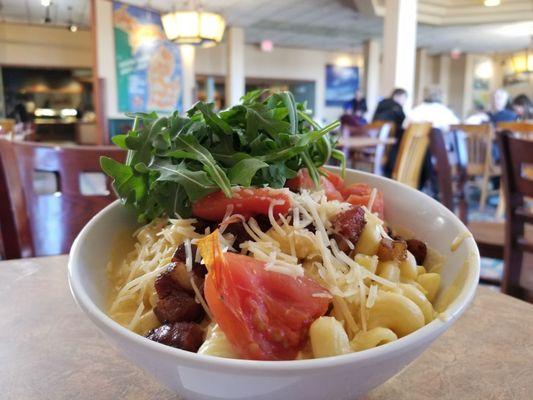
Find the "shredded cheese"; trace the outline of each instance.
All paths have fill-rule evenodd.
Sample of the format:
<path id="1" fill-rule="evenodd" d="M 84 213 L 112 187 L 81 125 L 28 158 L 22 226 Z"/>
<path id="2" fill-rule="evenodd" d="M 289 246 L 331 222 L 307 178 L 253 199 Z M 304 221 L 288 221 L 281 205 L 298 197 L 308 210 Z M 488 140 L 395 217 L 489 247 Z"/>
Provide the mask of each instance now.
<path id="1" fill-rule="evenodd" d="M 188 272 L 192 271 L 193 262 L 192 257 L 191 239 L 187 238 L 184 241 L 185 252 L 186 256 L 186 263 L 185 261 L 186 268 Z"/>
<path id="2" fill-rule="evenodd" d="M 278 223 L 275 218 L 273 212 L 274 207 L 278 205 L 282 205 L 286 202 L 282 200 L 275 200 L 270 202 L 268 211 L 268 215 L 269 221 L 272 226 L 282 237 L 286 237 L 286 233 L 283 229 Z"/>
<path id="3" fill-rule="evenodd" d="M 377 193 L 377 189 L 375 188 L 373 188 L 371 192 L 367 207 L 369 211 L 370 210 L 371 212 Z"/>
<path id="4" fill-rule="evenodd" d="M 450 249 L 454 253 L 460 246 L 464 240 L 472 236 L 472 234 L 468 231 L 463 231 L 455 237 L 451 244 Z"/>
<path id="5" fill-rule="evenodd" d="M 366 307 L 369 309 L 370 309 L 374 306 L 377 296 L 378 290 L 378 286 L 374 284 L 373 283 L 370 287 L 366 303 Z"/>
<path id="6" fill-rule="evenodd" d="M 209 308 L 198 287 L 193 277 L 191 275 L 190 282 L 192 287 L 195 294 L 195 300 L 201 305 L 205 312 L 211 320 L 214 320 L 211 313 Z"/>

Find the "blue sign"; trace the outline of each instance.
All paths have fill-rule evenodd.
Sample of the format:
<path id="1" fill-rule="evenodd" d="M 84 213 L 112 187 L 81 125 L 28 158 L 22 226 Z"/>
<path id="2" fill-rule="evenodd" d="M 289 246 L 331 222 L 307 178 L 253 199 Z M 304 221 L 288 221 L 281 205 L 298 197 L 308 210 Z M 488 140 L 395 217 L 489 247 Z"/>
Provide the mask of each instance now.
<path id="1" fill-rule="evenodd" d="M 359 88 L 359 67 L 350 67 L 331 65 L 326 65 L 326 106 L 343 106 L 348 102 L 354 98 L 356 90 Z"/>

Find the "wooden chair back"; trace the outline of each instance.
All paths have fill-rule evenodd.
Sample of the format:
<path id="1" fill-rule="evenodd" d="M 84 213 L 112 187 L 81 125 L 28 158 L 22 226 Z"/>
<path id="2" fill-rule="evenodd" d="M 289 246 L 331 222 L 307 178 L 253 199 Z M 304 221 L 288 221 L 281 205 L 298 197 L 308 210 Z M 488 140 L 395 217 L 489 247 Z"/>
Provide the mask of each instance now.
<path id="1" fill-rule="evenodd" d="M 393 123 L 389 121 L 380 120 L 376 120 L 368 123 L 369 124 L 364 125 L 363 129 L 369 137 L 379 137 L 384 127 L 388 130 L 386 137 L 394 136 L 394 130 L 395 128 Z"/>
<path id="2" fill-rule="evenodd" d="M 396 180 L 414 188 L 418 188 L 422 168 L 429 143 L 429 135 L 432 127 L 431 123 L 413 123 L 406 130 L 402 138 L 392 176 Z"/>
<path id="3" fill-rule="evenodd" d="M 448 154 L 444 138 L 441 130 L 433 128 L 430 133 L 430 140 L 429 149 L 435 161 L 435 171 L 437 175 L 439 190 L 439 201 L 449 209 L 455 212 L 455 198 L 453 188 L 452 166 Z"/>
<path id="4" fill-rule="evenodd" d="M 463 124 L 451 125 L 451 130 L 455 132 L 459 156 L 463 158 L 463 162 L 467 167 L 467 173 L 471 176 L 483 176 L 486 169 L 492 167 L 492 147 L 494 136 L 492 125 L 488 123 L 475 125 Z"/>
<path id="5" fill-rule="evenodd" d="M 499 259 L 503 259 L 504 248 L 503 243 L 503 237 L 500 241 L 498 232 L 502 230 L 504 225 L 503 223 L 484 222 L 480 223 L 474 221 L 470 223 L 468 220 L 468 205 L 467 198 L 465 194 L 465 184 L 467 179 L 466 166 L 462 164 L 459 157 L 451 157 L 447 150 L 443 134 L 440 130 L 434 128 L 431 132 L 430 151 L 435 162 L 435 167 L 439 188 L 439 199 L 442 204 L 458 215 L 474 234 L 481 256 Z M 496 284 L 500 284 L 499 280 L 481 276 L 480 281 L 485 283 Z"/>
<path id="6" fill-rule="evenodd" d="M 120 161 L 125 159 L 125 152 L 113 146 L 82 146 L 60 147 L 30 142 L 14 142 L 0 139 L 0 199 L 1 203 L 0 224 L 4 241 L 6 258 L 14 258 L 49 255 L 67 253 L 75 237 L 92 216 L 115 199 L 110 180 L 100 172 L 99 158 L 104 155 Z M 83 183 L 88 181 L 87 173 L 97 173 L 90 177 L 95 184 L 101 183 L 104 188 L 103 192 L 88 190 Z M 38 189 L 44 175 L 51 178 L 48 187 L 52 189 L 47 191 Z"/>
<path id="7" fill-rule="evenodd" d="M 386 149 L 387 145 L 383 143 L 376 146 L 374 153 L 374 158 L 373 173 L 382 176 L 383 174 L 383 167 L 385 156 Z M 379 140 L 386 141 L 390 136 L 394 126 L 391 122 L 383 121 L 376 121 L 371 124 L 376 124 L 376 126 L 380 126 L 376 136 Z"/>
<path id="8" fill-rule="evenodd" d="M 520 282 L 524 260 L 524 252 L 533 253 L 533 242 L 525 238 L 528 228 L 526 224 L 533 224 L 533 213 L 524 206 L 524 197 L 533 197 L 533 177 L 528 174 L 524 173 L 527 168 L 533 166 L 533 141 L 515 137 L 510 130 L 499 133 L 499 139 L 502 152 L 503 182 L 506 201 L 506 215 L 505 244 L 504 254 L 505 266 L 502 284 L 502 291 L 515 297 L 533 299 L 530 292 L 529 294 L 521 287 Z M 533 265 L 527 265 L 526 268 L 533 268 Z"/>
<path id="9" fill-rule="evenodd" d="M 519 135 L 520 136 L 527 139 L 533 139 L 533 121 L 515 121 L 513 122 L 499 122 L 497 125 L 497 131 L 503 131 L 507 130 Z"/>

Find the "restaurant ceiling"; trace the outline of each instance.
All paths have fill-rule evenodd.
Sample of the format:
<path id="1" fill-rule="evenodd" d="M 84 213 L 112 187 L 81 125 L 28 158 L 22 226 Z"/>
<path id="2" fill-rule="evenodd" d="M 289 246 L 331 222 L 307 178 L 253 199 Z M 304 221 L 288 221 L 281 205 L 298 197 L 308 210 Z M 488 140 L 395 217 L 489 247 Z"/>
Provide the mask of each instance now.
<path id="1" fill-rule="evenodd" d="M 356 50 L 368 38 L 381 36 L 383 21 L 374 8 L 374 14 L 360 4 L 381 4 L 382 0 L 201 0 L 201 4 L 206 10 L 220 12 L 227 18 L 228 24 L 246 27 L 246 42 L 254 44 L 264 39 L 271 39 L 275 46 L 299 47 L 328 50 Z M 532 22 L 518 22 L 514 29 L 511 22 L 501 22 L 480 24 L 444 25 L 438 23 L 438 12 L 452 12 L 456 21 L 465 21 L 465 16 L 484 15 L 483 21 L 494 21 L 480 0 L 420 0 L 420 19 L 427 23 L 419 24 L 418 35 L 418 46 L 427 47 L 430 53 L 445 52 L 455 48 L 468 52 L 513 51 L 527 46 L 533 30 Z M 0 22 L 43 23 L 45 10 L 38 0 L 0 0 Z M 67 26 L 70 15 L 67 7 L 72 7 L 72 21 L 82 27 L 88 27 L 90 19 L 89 12 L 89 0 L 53 0 L 50 10 L 51 24 Z M 521 21 L 516 16 L 516 12 L 526 20 L 533 20 L 533 0 L 503 0 L 502 5 L 508 18 L 513 17 L 512 21 Z M 164 0 L 126 0 L 132 4 L 150 7 L 160 11 L 169 11 L 173 4 L 179 5 L 184 2 Z M 463 18 L 456 11 L 460 9 L 464 9 Z"/>

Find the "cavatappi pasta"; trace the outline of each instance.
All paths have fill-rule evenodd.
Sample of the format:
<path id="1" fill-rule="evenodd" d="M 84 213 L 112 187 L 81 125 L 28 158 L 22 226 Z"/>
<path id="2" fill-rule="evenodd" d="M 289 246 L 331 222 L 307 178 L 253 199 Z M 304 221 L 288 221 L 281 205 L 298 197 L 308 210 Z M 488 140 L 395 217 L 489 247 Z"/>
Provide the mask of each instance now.
<path id="1" fill-rule="evenodd" d="M 394 341 L 419 329 L 433 320 L 436 314 L 433 304 L 440 285 L 438 266 L 430 264 L 428 256 L 424 265 L 418 265 L 414 256 L 407 249 L 404 258 L 383 260 L 378 255 L 382 240 L 391 238 L 383 220 L 363 206 L 365 225 L 356 244 L 352 243 L 336 231 L 333 222 L 336 216 L 351 207 L 347 202 L 328 201 L 323 191 L 297 193 L 287 192 L 293 206 L 288 214 L 275 219 L 271 209 L 268 217 L 271 227 L 264 230 L 254 217 L 242 222 L 243 226 L 251 240 L 244 241 L 238 248 L 233 247 L 235 238 L 232 234 L 224 232 L 224 220 L 221 225 L 221 239 L 225 249 L 233 250 L 266 263 L 266 270 L 297 277 L 308 277 L 326 289 L 332 302 L 327 314 L 316 319 L 309 327 L 308 342 L 298 354 L 298 359 L 326 357 L 361 351 Z M 156 278 L 168 265 L 177 246 L 184 243 L 186 250 L 211 230 L 195 231 L 194 219 L 159 219 L 141 228 L 135 234 L 136 244 L 121 263 L 108 265 L 111 288 L 109 315 L 116 321 L 133 331 L 145 335 L 161 323 L 153 312 L 158 298 L 153 285 Z M 204 341 L 197 353 L 223 357 L 238 358 L 237 354 L 218 325 L 210 317 L 209 308 L 199 289 L 195 288 L 196 300 L 207 311 L 201 325 L 204 329 Z M 225 220 L 240 217 L 228 211 Z M 193 262 L 191 254 L 187 254 L 187 267 Z"/>

